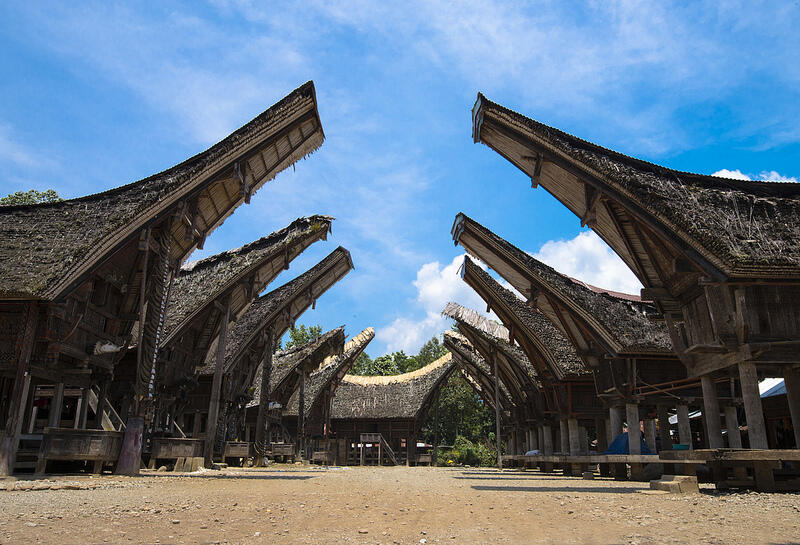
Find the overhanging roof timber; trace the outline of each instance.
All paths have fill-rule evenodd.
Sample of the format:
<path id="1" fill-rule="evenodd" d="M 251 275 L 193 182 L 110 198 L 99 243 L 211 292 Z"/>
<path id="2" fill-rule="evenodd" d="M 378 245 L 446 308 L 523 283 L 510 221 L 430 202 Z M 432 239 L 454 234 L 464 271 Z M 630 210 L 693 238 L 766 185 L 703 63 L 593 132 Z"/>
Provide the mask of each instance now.
<path id="1" fill-rule="evenodd" d="M 165 318 L 162 351 L 174 344 L 182 344 L 183 335 L 190 329 L 197 330 L 198 334 L 191 348 L 199 358 L 193 363 L 198 364 L 205 360 L 206 352 L 212 341 L 218 335 L 219 321 L 222 313 L 216 306 L 229 299 L 230 314 L 234 321 L 238 319 L 261 292 L 298 256 L 313 243 L 321 239 L 326 239 L 333 217 L 317 215 L 298 219 L 282 229 L 239 248 L 220 253 L 196 262 L 184 265 L 174 280 Z M 203 353 L 196 353 L 198 347 Z"/>
<path id="2" fill-rule="evenodd" d="M 273 355 L 273 363 L 270 375 L 270 388 L 268 400 L 280 403 L 283 407 L 287 406 L 292 396 L 297 390 L 300 384 L 301 373 L 308 373 L 318 370 L 326 359 L 336 357 L 342 354 L 345 338 L 343 326 L 328 332 L 304 345 L 277 352 Z M 248 407 L 256 407 L 260 404 L 261 382 L 263 374 L 263 362 L 256 371 L 253 383 L 253 400 L 248 403 Z"/>
<path id="3" fill-rule="evenodd" d="M 318 113 L 313 82 L 308 82 L 217 144 L 176 166 L 142 180 L 98 194 L 54 203 L 24 206 L 0 207 L 0 296 L 7 298 L 34 298 L 60 300 L 118 250 L 137 241 L 148 228 L 160 226 L 169 232 L 170 263 L 180 263 L 243 202 L 248 202 L 254 192 L 278 173 L 319 147 L 324 137 Z"/>
<path id="4" fill-rule="evenodd" d="M 444 346 L 451 352 L 454 361 L 467 381 L 480 398 L 493 410 L 495 410 L 495 401 L 493 372 L 484 359 L 462 334 L 452 331 L 445 331 L 443 335 Z M 501 381 L 500 385 L 500 408 L 505 413 L 512 413 L 515 405 L 505 385 Z"/>
<path id="5" fill-rule="evenodd" d="M 800 237 L 796 220 L 800 215 L 800 184 L 734 180 L 676 171 L 614 152 L 535 121 L 492 102 L 479 94 L 473 110 L 473 138 L 498 152 L 530 177 L 535 185 L 541 185 L 578 216 L 614 249 L 647 288 L 671 288 L 671 298 L 677 298 L 680 290 L 672 277 L 682 273 L 694 273 L 719 281 L 730 279 L 797 282 L 800 277 Z M 657 301 L 668 304 L 669 297 L 660 296 Z"/>
<path id="6" fill-rule="evenodd" d="M 341 420 L 419 420 L 424 417 L 434 398 L 435 394 L 456 368 L 453 362 L 451 354 L 448 353 L 437 360 L 418 370 L 398 375 L 384 376 L 367 376 L 345 375 L 337 389 L 332 405 L 331 418 Z"/>
<path id="7" fill-rule="evenodd" d="M 567 277 L 529 255 L 463 214 L 457 214 L 453 228 L 454 241 L 465 248 L 468 253 L 485 262 L 528 298 L 528 304 L 536 307 L 551 320 L 572 343 L 587 363 L 596 367 L 598 358 L 604 355 L 615 358 L 635 354 L 673 355 L 672 344 L 665 326 L 648 318 L 647 312 L 655 309 L 638 297 L 600 289 Z M 518 299 L 497 285 L 499 297 Z M 492 289 L 494 282 L 489 282 L 488 288 Z"/>
<path id="8" fill-rule="evenodd" d="M 326 391 L 333 393 L 344 377 L 349 371 L 357 359 L 374 337 L 375 333 L 373 327 L 368 327 L 344 345 L 344 349 L 340 355 L 327 357 L 319 368 L 310 374 L 305 393 L 305 417 L 310 417 L 315 410 L 321 411 L 324 401 L 323 397 Z M 288 404 L 284 414 L 297 417 L 299 410 L 299 396 L 296 389 Z"/>
<path id="9" fill-rule="evenodd" d="M 558 381 L 587 377 L 591 373 L 583 364 L 574 346 L 550 321 L 543 313 L 530 307 L 511 292 L 501 286 L 483 270 L 472 262 L 468 256 L 465 260 L 462 270 L 462 277 L 490 307 L 511 332 L 525 354 L 543 376 L 548 375 Z"/>
<path id="10" fill-rule="evenodd" d="M 317 299 L 351 270 L 353 266 L 350 254 L 347 250 L 340 246 L 316 265 L 293 280 L 258 298 L 234 325 L 228 330 L 224 371 L 226 375 L 239 364 L 242 359 L 255 352 L 259 355 L 267 340 L 265 335 L 271 327 L 274 339 L 280 339 L 305 310 L 316 303 Z M 200 371 L 201 374 L 212 374 L 217 362 L 212 349 L 205 365 Z"/>
<path id="11" fill-rule="evenodd" d="M 517 406 L 521 408 L 528 404 L 533 408 L 536 404 L 536 400 L 540 386 L 536 371 L 524 353 L 517 347 L 486 331 L 502 332 L 505 327 L 481 316 L 473 310 L 451 302 L 446 305 L 442 314 L 455 320 L 459 330 L 479 353 L 491 368 L 497 360 L 500 381 L 507 389 Z"/>

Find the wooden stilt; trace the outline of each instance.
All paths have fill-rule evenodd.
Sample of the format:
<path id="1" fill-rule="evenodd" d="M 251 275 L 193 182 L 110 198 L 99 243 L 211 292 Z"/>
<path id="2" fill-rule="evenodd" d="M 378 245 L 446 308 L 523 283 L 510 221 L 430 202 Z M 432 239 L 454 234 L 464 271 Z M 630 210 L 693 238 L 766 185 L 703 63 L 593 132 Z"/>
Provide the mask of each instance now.
<path id="1" fill-rule="evenodd" d="M 499 377 L 497 358 L 492 353 L 494 378 L 494 393 L 496 429 L 496 437 L 497 461 L 498 469 L 502 470 L 501 425 L 501 405 L 500 400 Z"/>
<path id="2" fill-rule="evenodd" d="M 669 418 L 668 410 L 667 406 L 662 404 L 657 406 L 657 420 L 658 430 L 661 446 L 661 450 L 672 450 L 672 440 L 670 430 L 671 428 Z"/>
<path id="3" fill-rule="evenodd" d="M 543 454 L 548 455 L 553 455 L 553 437 L 552 430 L 551 426 L 548 424 L 541 427 L 542 433 L 542 446 Z"/>
<path id="4" fill-rule="evenodd" d="M 206 437 L 204 447 L 204 463 L 207 468 L 211 468 L 213 464 L 214 447 L 216 442 L 217 426 L 218 425 L 220 401 L 222 382 L 224 372 L 226 347 L 228 324 L 230 317 L 230 301 L 228 297 L 223 303 L 221 322 L 220 320 L 215 370 L 213 376 L 211 393 L 209 406 Z"/>
<path id="5" fill-rule="evenodd" d="M 714 449 L 723 448 L 723 441 L 720 420 L 720 408 L 717 395 L 716 385 L 710 375 L 702 375 L 701 380 L 703 395 L 704 410 L 706 425 L 707 439 L 708 447 Z"/>
<path id="6" fill-rule="evenodd" d="M 628 432 L 629 454 L 633 455 L 637 455 L 641 454 L 641 432 L 639 416 L 639 409 L 638 404 L 632 403 L 626 403 L 626 418 L 628 426 Z"/>
<path id="7" fill-rule="evenodd" d="M 262 357 L 262 371 L 257 419 L 255 436 L 256 450 L 256 454 L 260 451 L 265 452 L 269 441 L 267 430 L 267 421 L 266 417 L 269 404 L 270 380 L 275 342 L 273 329 L 271 327 L 267 334 L 267 342 Z M 264 456 L 258 455 L 256 462 L 256 466 L 261 466 L 264 462 Z"/>
<path id="8" fill-rule="evenodd" d="M 651 419 L 645 419 L 643 423 L 644 423 L 645 435 L 645 441 L 648 447 L 652 453 L 657 453 L 656 438 L 656 429 L 655 420 Z"/>
<path id="9" fill-rule="evenodd" d="M 784 378 L 787 395 L 787 400 L 789 407 L 795 439 L 795 448 L 800 448 L 800 370 L 790 367 L 784 367 Z"/>
<path id="10" fill-rule="evenodd" d="M 54 392 L 50 402 L 48 425 L 50 427 L 60 427 L 61 421 L 61 417 L 63 406 L 63 402 L 65 386 L 63 382 L 55 384 L 54 388 Z"/>
<path id="11" fill-rule="evenodd" d="M 568 423 L 566 418 L 559 419 L 560 447 L 560 452 L 565 455 L 569 454 L 570 450 L 569 435 Z"/>
<path id="12" fill-rule="evenodd" d="M 438 437 L 439 425 L 439 409 L 440 391 L 437 391 L 434 407 L 434 425 L 433 448 L 432 459 L 431 463 L 434 467 L 438 465 L 438 443 L 439 435 Z"/>
<path id="13" fill-rule="evenodd" d="M 691 426 L 689 415 L 689 409 L 687 405 L 683 404 L 677 406 L 677 414 L 678 424 L 679 440 L 681 444 L 687 444 L 690 450 L 693 449 Z"/>
<path id="14" fill-rule="evenodd" d="M 572 456 L 577 456 L 581 454 L 580 441 L 580 433 L 577 419 L 573 418 L 566 419 L 568 431 L 568 453 Z"/>
<path id="15" fill-rule="evenodd" d="M 739 369 L 740 381 L 743 399 L 748 430 L 748 437 L 751 449 L 765 449 L 769 448 L 767 438 L 766 429 L 758 384 L 758 380 L 756 367 L 754 362 L 739 362 Z"/>
<path id="16" fill-rule="evenodd" d="M 609 407 L 609 446 L 617 436 L 623 432 L 623 420 L 622 409 L 619 407 Z"/>
<path id="17" fill-rule="evenodd" d="M 38 306 L 32 301 L 27 306 L 25 327 L 19 349 L 13 389 L 8 412 L 9 416 L 6 422 L 5 432 L 0 439 L 0 476 L 7 476 L 13 473 L 16 460 L 16 454 L 23 422 L 31 379 L 29 371 L 29 364 L 35 336 L 38 316 Z"/>
<path id="18" fill-rule="evenodd" d="M 724 408 L 728 444 L 729 448 L 742 448 L 742 443 L 738 420 L 737 407 L 729 405 Z"/>
<path id="19" fill-rule="evenodd" d="M 301 462 L 306 458 L 305 447 L 305 398 L 306 380 L 307 372 L 303 369 L 299 369 L 300 379 L 298 402 L 298 422 L 297 441 L 298 457 Z"/>

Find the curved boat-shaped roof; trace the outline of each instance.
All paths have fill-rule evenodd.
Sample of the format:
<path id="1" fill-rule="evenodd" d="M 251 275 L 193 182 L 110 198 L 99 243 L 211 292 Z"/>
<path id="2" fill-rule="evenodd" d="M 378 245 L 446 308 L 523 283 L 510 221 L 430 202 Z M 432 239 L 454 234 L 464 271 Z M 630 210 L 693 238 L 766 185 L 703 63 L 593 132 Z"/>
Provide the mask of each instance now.
<path id="1" fill-rule="evenodd" d="M 249 202 L 252 193 L 285 169 L 318 148 L 325 139 L 318 113 L 313 82 L 308 82 L 212 147 L 169 169 L 139 181 L 97 194 L 46 204 L 0 207 L 0 297 L 56 299 L 64 294 L 94 268 L 152 224 L 174 214 L 181 221 L 173 221 L 170 232 L 170 255 L 172 263 L 182 261 L 243 202 Z"/>

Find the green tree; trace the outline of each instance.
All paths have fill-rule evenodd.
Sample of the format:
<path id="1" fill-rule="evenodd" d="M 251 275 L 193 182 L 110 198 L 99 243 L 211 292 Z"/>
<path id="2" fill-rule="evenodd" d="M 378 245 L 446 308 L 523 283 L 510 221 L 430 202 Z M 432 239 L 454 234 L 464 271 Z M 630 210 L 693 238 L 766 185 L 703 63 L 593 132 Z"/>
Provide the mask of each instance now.
<path id="1" fill-rule="evenodd" d="M 286 342 L 285 349 L 302 346 L 319 338 L 322 334 L 322 328 L 320 325 L 306 326 L 301 324 L 300 326 L 290 329 L 289 333 L 289 340 Z"/>
<path id="2" fill-rule="evenodd" d="M 423 345 L 416 357 L 416 362 L 419 368 L 423 367 L 437 360 L 446 354 L 447 350 L 437 337 L 433 337 Z"/>
<path id="3" fill-rule="evenodd" d="M 48 189 L 42 192 L 32 189 L 26 192 L 18 191 L 0 199 L 0 206 L 23 205 L 56 202 L 62 200 L 55 190 Z"/>
<path id="4" fill-rule="evenodd" d="M 372 367 L 373 361 L 367 353 L 362 351 L 351 368 L 350 373 L 356 375 L 367 375 L 369 371 Z"/>

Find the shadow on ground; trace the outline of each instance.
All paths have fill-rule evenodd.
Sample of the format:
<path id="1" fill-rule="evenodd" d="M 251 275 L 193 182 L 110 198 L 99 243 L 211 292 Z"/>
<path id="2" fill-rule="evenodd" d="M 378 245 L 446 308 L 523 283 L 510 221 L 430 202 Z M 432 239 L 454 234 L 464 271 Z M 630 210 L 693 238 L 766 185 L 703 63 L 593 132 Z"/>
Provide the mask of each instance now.
<path id="1" fill-rule="evenodd" d="M 538 487 L 530 486 L 510 486 L 488 485 L 474 485 L 470 488 L 479 491 L 523 492 L 551 493 L 555 492 L 578 493 L 582 492 L 603 494 L 607 493 L 626 494 L 635 493 L 643 488 L 623 487 L 586 487 L 542 486 Z"/>

